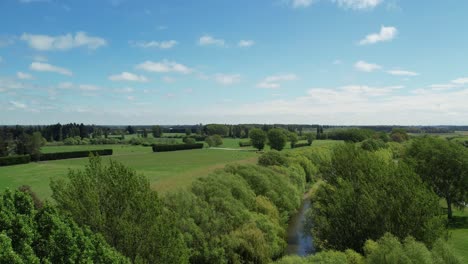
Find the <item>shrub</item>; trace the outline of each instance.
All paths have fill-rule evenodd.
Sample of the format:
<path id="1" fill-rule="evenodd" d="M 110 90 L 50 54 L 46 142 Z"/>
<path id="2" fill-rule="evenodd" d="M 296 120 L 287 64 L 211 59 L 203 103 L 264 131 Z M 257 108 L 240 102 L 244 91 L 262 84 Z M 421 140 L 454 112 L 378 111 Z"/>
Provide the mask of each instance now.
<path id="1" fill-rule="evenodd" d="M 20 164 L 25 164 L 30 162 L 31 160 L 31 156 L 29 155 L 18 155 L 16 156 L 12 156 L 0 157 L 0 166 L 6 166 Z"/>
<path id="2" fill-rule="evenodd" d="M 195 144 L 196 142 L 196 140 L 192 137 L 184 137 L 183 140 L 184 143 L 189 144 Z"/>
<path id="3" fill-rule="evenodd" d="M 247 147 L 252 146 L 252 144 L 249 140 L 249 142 L 245 142 L 239 141 L 239 147 Z"/>
<path id="4" fill-rule="evenodd" d="M 215 147 L 219 146 L 223 144 L 222 137 L 218 135 L 213 135 L 208 137 L 207 137 L 205 141 L 211 147 Z"/>
<path id="5" fill-rule="evenodd" d="M 292 144 L 293 148 L 296 148 L 309 146 L 311 145 L 308 143 L 297 143 L 293 145 Z"/>
<path id="6" fill-rule="evenodd" d="M 361 146 L 364 150 L 371 151 L 376 151 L 380 149 L 383 149 L 388 147 L 386 143 L 382 140 L 378 139 L 367 139 L 362 142 Z"/>
<path id="7" fill-rule="evenodd" d="M 195 149 L 199 149 L 203 148 L 204 144 L 202 143 L 197 143 L 193 144 L 174 144 L 170 145 L 156 144 L 152 147 L 154 152 L 164 152 L 173 151 L 184 150 Z"/>
<path id="8" fill-rule="evenodd" d="M 88 157 L 90 154 L 103 156 L 108 155 L 112 155 L 114 150 L 110 149 L 103 149 L 101 150 L 91 150 L 79 151 L 67 152 L 47 153 L 43 153 L 39 158 L 40 161 L 55 160 L 67 159 L 76 158 Z"/>
<path id="9" fill-rule="evenodd" d="M 249 132 L 250 141 L 253 146 L 259 150 L 261 150 L 264 148 L 266 141 L 267 137 L 266 133 L 262 130 L 257 128 L 253 129 Z"/>
<path id="10" fill-rule="evenodd" d="M 265 153 L 260 156 L 258 160 L 258 164 L 264 166 L 275 166 L 273 165 L 279 166 L 283 166 L 287 164 L 287 158 L 279 152 L 275 150 L 273 150 Z"/>

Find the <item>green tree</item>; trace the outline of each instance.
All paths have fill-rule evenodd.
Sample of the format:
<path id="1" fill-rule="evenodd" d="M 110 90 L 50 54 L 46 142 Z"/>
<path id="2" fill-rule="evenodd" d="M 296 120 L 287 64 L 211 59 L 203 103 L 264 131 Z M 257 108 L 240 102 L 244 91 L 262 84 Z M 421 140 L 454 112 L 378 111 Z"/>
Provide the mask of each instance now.
<path id="1" fill-rule="evenodd" d="M 52 196 L 60 209 L 70 214 L 78 224 L 89 226 L 93 231 L 102 233 L 107 242 L 113 246 L 134 262 L 155 263 L 186 263 L 188 253 L 180 233 L 171 223 L 174 219 L 172 215 L 164 210 L 156 192 L 152 191 L 148 179 L 132 170 L 117 162 L 111 160 L 108 166 L 103 165 L 100 157 L 91 157 L 85 170 L 73 170 L 69 172 L 68 181 L 61 179 L 51 181 Z"/>
<path id="2" fill-rule="evenodd" d="M 269 130 L 267 135 L 268 139 L 268 143 L 272 149 L 280 151 L 284 148 L 288 139 L 286 132 L 284 129 L 275 128 Z"/>
<path id="3" fill-rule="evenodd" d="M 392 160 L 391 155 L 382 155 L 378 152 L 369 152 L 350 143 L 336 148 L 333 153 L 331 164 L 327 169 L 323 169 L 323 177 L 327 182 L 320 185 L 312 199 L 313 203 L 307 217 L 310 230 L 314 236 L 314 243 L 324 249 L 343 250 L 350 248 L 359 252 L 367 239 L 377 239 L 389 232 L 402 239 L 408 236 L 412 236 L 430 246 L 444 231 L 445 220 L 440 216 L 439 205 L 439 199 L 436 194 L 426 187 L 419 176 L 412 171 L 410 167 L 402 162 L 396 163 Z"/>
<path id="4" fill-rule="evenodd" d="M 255 128 L 250 131 L 249 135 L 252 146 L 260 150 L 264 149 L 265 144 L 266 142 L 267 136 L 265 132 L 261 129 Z"/>
<path id="5" fill-rule="evenodd" d="M 153 126 L 152 129 L 152 133 L 154 138 L 159 138 L 161 137 L 163 133 L 162 132 L 162 128 L 159 126 Z"/>
<path id="6" fill-rule="evenodd" d="M 304 136 L 306 136 L 307 141 L 309 145 L 312 145 L 313 141 L 315 138 L 314 134 L 312 133 L 308 133 Z"/>
<path id="7" fill-rule="evenodd" d="M 207 135 L 211 136 L 216 135 L 218 135 L 222 137 L 227 136 L 229 131 L 228 127 L 226 125 L 216 124 L 210 124 L 205 126 L 205 130 Z"/>
<path id="8" fill-rule="evenodd" d="M 432 187 L 437 194 L 446 200 L 448 208 L 447 213 L 450 220 L 452 217 L 452 204 L 457 204 L 461 205 L 467 201 L 468 191 L 468 150 L 459 144 L 441 138 L 431 137 L 421 137 L 413 140 L 406 152 L 405 159 L 408 163 L 412 165 L 415 170 L 422 178 L 426 182 Z"/>
<path id="9" fill-rule="evenodd" d="M 223 143 L 222 137 L 219 135 L 211 135 L 213 136 L 208 136 L 205 140 L 205 141 L 209 146 L 210 147 L 216 147 L 222 145 Z"/>
<path id="10" fill-rule="evenodd" d="M 291 146 L 291 148 L 294 148 L 295 145 L 298 141 L 298 137 L 296 133 L 294 132 L 290 132 L 289 131 L 288 136 Z"/>
<path id="11" fill-rule="evenodd" d="M 142 133 L 142 137 L 145 138 L 149 137 L 148 136 L 148 133 L 146 128 L 144 128 Z"/>
<path id="12" fill-rule="evenodd" d="M 186 128 L 185 130 L 185 134 L 188 136 L 190 136 L 192 132 L 193 131 L 189 128 Z"/>
<path id="13" fill-rule="evenodd" d="M 93 234 L 88 228 L 81 228 L 74 222 L 66 216 L 61 214 L 54 206 L 47 204 L 42 208 L 36 210 L 29 194 L 19 191 L 12 192 L 7 190 L 0 195 L 0 263 L 71 263 L 129 263 L 129 261 L 106 243 L 99 234 Z"/>

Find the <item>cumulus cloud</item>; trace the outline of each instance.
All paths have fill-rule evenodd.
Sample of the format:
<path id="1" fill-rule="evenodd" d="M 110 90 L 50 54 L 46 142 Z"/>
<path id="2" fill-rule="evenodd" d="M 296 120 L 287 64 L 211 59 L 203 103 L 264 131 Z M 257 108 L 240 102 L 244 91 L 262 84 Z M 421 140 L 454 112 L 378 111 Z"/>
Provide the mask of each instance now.
<path id="1" fill-rule="evenodd" d="M 198 45 L 205 46 L 211 45 L 220 46 L 224 46 L 225 44 L 225 43 L 224 39 L 217 39 L 209 35 L 205 35 L 201 37 L 200 36 L 198 43 L 200 44 Z"/>
<path id="2" fill-rule="evenodd" d="M 107 45 L 107 41 L 105 39 L 98 37 L 90 36 L 85 32 L 78 32 L 74 35 L 70 33 L 63 35 L 56 36 L 42 35 L 38 35 L 26 33 L 23 33 L 20 39 L 26 42 L 31 48 L 42 51 L 58 50 L 62 51 L 80 47 L 86 47 L 89 49 L 96 49 L 103 46 Z"/>
<path id="3" fill-rule="evenodd" d="M 188 74 L 192 72 L 192 69 L 182 64 L 180 64 L 176 62 L 165 60 L 164 60 L 160 62 L 146 61 L 136 66 L 137 69 L 144 70 L 149 72 L 164 73 L 168 73 L 172 72 L 184 74 Z"/>
<path id="4" fill-rule="evenodd" d="M 459 85 L 461 85 L 468 84 L 468 77 L 462 77 L 464 78 L 460 78 L 453 80 L 452 79 L 452 83 Z"/>
<path id="5" fill-rule="evenodd" d="M 372 9 L 374 8 L 383 2 L 383 0 L 331 0 L 336 3 L 341 7 L 346 9 L 363 10 L 368 9 Z"/>
<path id="6" fill-rule="evenodd" d="M 109 76 L 108 79 L 112 81 L 126 81 L 143 82 L 147 82 L 148 80 L 145 76 L 141 75 L 134 74 L 129 72 L 122 72 L 122 73 L 114 75 Z"/>
<path id="7" fill-rule="evenodd" d="M 398 33 L 398 30 L 394 27 L 389 27 L 381 26 L 380 32 L 378 33 L 373 33 L 368 35 L 363 39 L 359 41 L 359 45 L 364 45 L 375 44 L 379 42 L 383 42 L 390 41 L 396 37 Z"/>
<path id="8" fill-rule="evenodd" d="M 23 103 L 16 101 L 10 101 L 10 104 L 15 108 L 19 109 L 23 109 L 27 108 L 27 105 Z"/>
<path id="9" fill-rule="evenodd" d="M 455 90 L 441 92 L 428 89 L 413 93 L 400 93 L 403 89 L 408 90 L 401 85 L 378 87 L 363 85 L 348 85 L 343 87 L 329 88 L 310 88 L 304 95 L 289 99 L 276 99 L 238 105 L 236 108 L 221 106 L 214 111 L 208 107 L 198 114 L 211 115 L 210 119 L 216 120 L 224 118 L 233 118 L 240 119 L 244 122 L 263 122 L 308 123 L 312 122 L 332 124 L 354 125 L 385 124 L 413 125 L 418 124 L 423 125 L 434 124 L 462 124 L 468 117 L 468 107 L 466 100 L 468 93 L 468 89 Z"/>
<path id="10" fill-rule="evenodd" d="M 420 74 L 412 71 L 400 70 L 390 70 L 388 71 L 387 72 L 387 73 L 392 75 L 399 76 L 405 76 L 409 77 L 413 76 L 417 76 Z"/>
<path id="11" fill-rule="evenodd" d="M 359 71 L 366 72 L 372 72 L 378 70 L 382 68 L 380 65 L 372 63 L 370 63 L 360 60 L 362 61 L 359 61 L 354 64 L 354 68 Z"/>
<path id="12" fill-rule="evenodd" d="M 279 75 L 275 75 L 269 76 L 264 79 L 260 82 L 257 85 L 258 88 L 273 89 L 279 88 L 281 87 L 281 83 L 287 81 L 293 81 L 298 79 L 298 77 L 294 74 L 283 74 Z"/>
<path id="13" fill-rule="evenodd" d="M 238 46 L 241 47 L 245 48 L 246 47 L 250 47 L 254 45 L 256 43 L 252 40 L 241 40 L 238 42 Z"/>
<path id="14" fill-rule="evenodd" d="M 33 77 L 31 74 L 21 72 L 17 72 L 17 78 L 25 80 L 29 80 L 34 78 Z"/>
<path id="15" fill-rule="evenodd" d="M 42 72 L 52 72 L 64 75 L 71 76 L 74 74 L 69 70 L 68 69 L 52 65 L 47 63 L 39 62 L 33 62 L 32 64 L 31 62 L 30 69 L 32 70 Z"/>
<path id="16" fill-rule="evenodd" d="M 170 40 L 166 41 L 146 41 L 132 42 L 132 45 L 143 48 L 153 48 L 166 49 L 170 49 L 177 45 L 178 43 L 177 41 L 173 40 Z"/>
<path id="17" fill-rule="evenodd" d="M 215 81 L 223 85 L 231 85 L 237 83 L 241 80 L 241 76 L 238 74 L 216 74 L 214 77 Z"/>

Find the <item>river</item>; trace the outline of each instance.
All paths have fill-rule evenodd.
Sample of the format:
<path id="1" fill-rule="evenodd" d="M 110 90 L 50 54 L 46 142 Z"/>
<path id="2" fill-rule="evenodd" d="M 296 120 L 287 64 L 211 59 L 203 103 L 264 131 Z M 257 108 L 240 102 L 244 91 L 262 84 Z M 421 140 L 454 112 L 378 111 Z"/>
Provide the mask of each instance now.
<path id="1" fill-rule="evenodd" d="M 301 206 L 296 214 L 292 216 L 289 222 L 287 233 L 287 241 L 288 245 L 286 249 L 286 254 L 289 255 L 295 254 L 296 255 L 303 256 L 315 253 L 315 249 L 313 245 L 313 239 L 311 235 L 304 232 L 304 225 L 305 215 L 311 204 L 309 199 L 303 201 Z"/>

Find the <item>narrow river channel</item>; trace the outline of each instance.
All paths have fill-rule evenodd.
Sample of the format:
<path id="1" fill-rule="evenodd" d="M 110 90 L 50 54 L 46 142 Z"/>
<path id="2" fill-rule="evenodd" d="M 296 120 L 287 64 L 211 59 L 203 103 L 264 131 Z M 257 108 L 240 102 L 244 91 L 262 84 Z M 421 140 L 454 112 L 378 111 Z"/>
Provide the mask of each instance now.
<path id="1" fill-rule="evenodd" d="M 307 211 L 310 207 L 310 200 L 304 200 L 301 206 L 298 211 L 295 215 L 291 217 L 288 227 L 287 232 L 287 241 L 288 245 L 286 250 L 286 254 L 289 255 L 295 254 L 296 255 L 303 256 L 315 253 L 315 249 L 313 245 L 313 240 L 312 236 L 304 232 L 304 225 L 305 215 Z"/>

